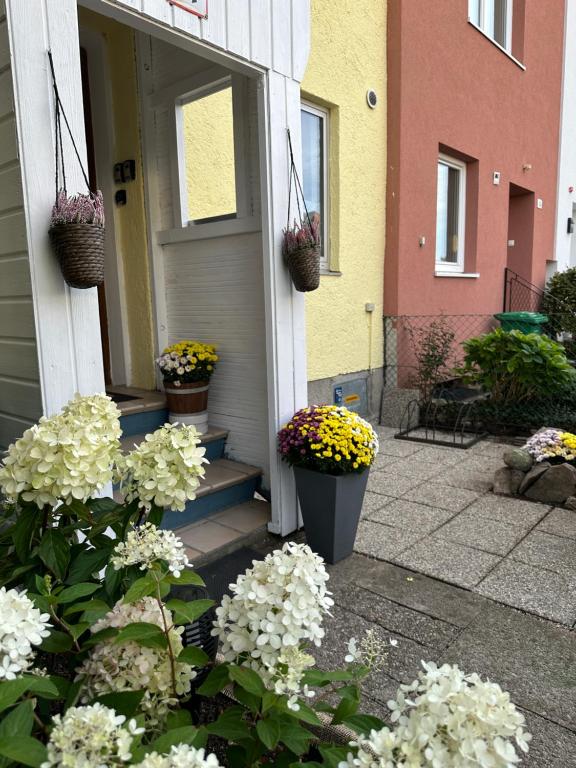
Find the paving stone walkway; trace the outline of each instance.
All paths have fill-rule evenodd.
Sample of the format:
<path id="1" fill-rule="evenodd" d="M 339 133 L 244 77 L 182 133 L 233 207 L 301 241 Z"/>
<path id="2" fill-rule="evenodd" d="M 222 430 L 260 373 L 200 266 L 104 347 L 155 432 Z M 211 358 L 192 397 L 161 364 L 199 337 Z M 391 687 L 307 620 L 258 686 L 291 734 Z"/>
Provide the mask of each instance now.
<path id="1" fill-rule="evenodd" d="M 496 496 L 490 492 L 492 473 L 502 465 L 503 445 L 485 441 L 467 450 L 429 446 L 419 443 L 392 439 L 392 430 L 381 428 L 380 452 L 371 473 L 356 543 L 356 551 L 468 589 L 502 603 L 571 627 L 576 625 L 576 513 L 532 502 Z"/>

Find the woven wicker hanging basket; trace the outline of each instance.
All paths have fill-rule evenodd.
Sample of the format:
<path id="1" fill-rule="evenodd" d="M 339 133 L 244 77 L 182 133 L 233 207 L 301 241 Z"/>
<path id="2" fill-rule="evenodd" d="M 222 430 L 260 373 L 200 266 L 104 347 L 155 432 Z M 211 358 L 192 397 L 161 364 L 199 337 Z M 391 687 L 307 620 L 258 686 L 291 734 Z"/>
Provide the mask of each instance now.
<path id="1" fill-rule="evenodd" d="M 104 283 L 104 248 L 105 234 L 103 206 L 101 193 L 93 189 L 86 171 L 60 98 L 52 55 L 48 50 L 48 56 L 52 78 L 55 106 L 55 202 L 52 215 L 53 222 L 49 230 L 49 239 L 56 255 L 64 278 L 68 285 L 75 288 L 86 289 L 96 287 Z M 63 122 L 66 128 L 88 191 L 85 195 L 68 196 L 63 141 Z M 76 207 L 71 213 L 70 209 L 71 205 Z"/>
<path id="2" fill-rule="evenodd" d="M 67 284 L 74 288 L 85 289 L 101 285 L 104 281 L 104 246 L 105 228 L 95 224 L 65 223 L 56 225 L 50 228 L 49 233 L 50 240 L 59 262 L 63 276 Z"/>
<path id="3" fill-rule="evenodd" d="M 298 292 L 310 292 L 315 290 L 319 287 L 320 281 L 320 245 L 318 244 L 293 250 L 284 254 L 294 286 Z"/>

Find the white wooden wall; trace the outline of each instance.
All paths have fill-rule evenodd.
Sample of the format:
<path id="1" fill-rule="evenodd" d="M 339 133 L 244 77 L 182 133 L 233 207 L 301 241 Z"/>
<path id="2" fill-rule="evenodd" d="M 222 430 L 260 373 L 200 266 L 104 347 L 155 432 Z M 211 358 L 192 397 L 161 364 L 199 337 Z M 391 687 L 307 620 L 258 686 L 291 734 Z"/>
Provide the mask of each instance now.
<path id="1" fill-rule="evenodd" d="M 302 80 L 308 58 L 310 39 L 310 0 L 209 0 L 209 10 L 208 19 L 201 19 L 183 10 L 173 6 L 165 0 L 82 0 L 83 4 L 97 9 L 105 5 L 121 7 L 153 19 L 159 23 L 200 41 L 269 70 L 275 71 L 297 81 Z"/>
<path id="2" fill-rule="evenodd" d="M 20 267 L 23 274 L 30 273 L 31 287 L 17 289 L 32 295 L 34 310 L 34 332 L 28 331 L 37 341 L 37 364 L 31 357 L 32 342 L 28 344 L 28 357 L 24 357 L 30 381 L 39 378 L 43 413 L 55 413 L 77 392 L 85 394 L 103 391 L 104 385 L 96 289 L 80 290 L 67 288 L 49 243 L 47 234 L 54 197 L 54 161 L 53 104 L 47 50 L 52 49 L 62 99 L 81 153 L 85 157 L 84 135 L 76 0 L 4 0 L 11 56 L 15 111 L 23 195 L 23 213 L 17 241 L 12 245 L 3 245 L 9 252 L 27 254 Z M 69 141 L 65 138 L 64 149 L 67 160 L 68 192 L 86 191 Z M 14 365 L 21 365 L 16 347 L 11 358 Z M 38 416 L 37 404 L 32 418 Z"/>
<path id="3" fill-rule="evenodd" d="M 41 415 L 41 401 L 30 273 L 28 257 L 21 177 L 18 149 L 8 31 L 4 3 L 0 1 L 0 448 L 5 447 L 16 438 Z"/>

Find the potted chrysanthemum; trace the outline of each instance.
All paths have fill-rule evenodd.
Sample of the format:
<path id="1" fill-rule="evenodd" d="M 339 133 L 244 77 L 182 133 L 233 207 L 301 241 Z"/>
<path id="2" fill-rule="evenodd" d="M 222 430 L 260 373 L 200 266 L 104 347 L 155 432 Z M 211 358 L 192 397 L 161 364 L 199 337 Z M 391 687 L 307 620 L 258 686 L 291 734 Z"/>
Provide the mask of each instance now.
<path id="1" fill-rule="evenodd" d="M 169 422 L 194 425 L 201 434 L 208 430 L 208 403 L 209 381 L 214 372 L 215 364 L 219 359 L 214 345 L 192 340 L 184 340 L 167 347 L 156 361 L 163 378 L 169 413 Z"/>
<path id="2" fill-rule="evenodd" d="M 334 563 L 352 554 L 370 467 L 378 451 L 377 435 L 370 424 L 355 413 L 343 407 L 325 405 L 303 408 L 278 433 L 280 455 L 294 468 L 297 489 L 307 540 L 313 550 L 330 563 Z"/>

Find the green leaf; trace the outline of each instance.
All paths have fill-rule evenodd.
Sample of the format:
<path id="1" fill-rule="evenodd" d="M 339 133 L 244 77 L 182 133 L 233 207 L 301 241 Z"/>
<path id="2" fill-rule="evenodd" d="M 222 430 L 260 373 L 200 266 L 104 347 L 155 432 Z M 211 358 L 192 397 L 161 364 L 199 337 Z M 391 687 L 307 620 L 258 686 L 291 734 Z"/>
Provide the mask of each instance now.
<path id="1" fill-rule="evenodd" d="M 23 562 L 27 560 L 31 547 L 31 542 L 35 527 L 38 525 L 41 513 L 36 507 L 24 507 L 20 511 L 12 532 L 12 537 L 16 553 L 19 559 Z"/>
<path id="2" fill-rule="evenodd" d="M 81 622 L 77 624 L 73 624 L 69 626 L 70 633 L 74 641 L 77 641 L 80 636 L 90 628 L 91 624 L 88 622 Z"/>
<path id="3" fill-rule="evenodd" d="M 119 630 L 115 628 L 110 627 L 93 634 L 83 642 L 82 647 L 83 651 L 97 645 L 102 642 L 115 638 L 118 634 Z"/>
<path id="4" fill-rule="evenodd" d="M 109 559 L 113 545 L 111 542 L 110 546 L 102 549 L 91 549 L 87 550 L 83 548 L 77 556 L 72 560 L 66 582 L 68 584 L 75 584 L 79 582 L 84 582 L 91 577 L 94 573 L 98 573 L 107 563 Z"/>
<path id="5" fill-rule="evenodd" d="M 0 723 L 0 739 L 11 736 L 30 736 L 32 729 L 34 720 L 33 715 L 34 709 L 34 705 L 33 701 L 29 700 L 21 703 L 12 710 Z"/>
<path id="6" fill-rule="evenodd" d="M 128 624 L 125 628 L 121 629 L 115 639 L 116 644 L 131 642 L 135 642 L 145 647 L 154 648 L 167 648 L 167 643 L 166 636 L 162 630 L 158 625 L 146 622 Z"/>
<path id="7" fill-rule="evenodd" d="M 0 712 L 11 706 L 28 690 L 29 684 L 29 678 L 24 677 L 11 681 L 4 681 L 0 683 Z"/>
<path id="8" fill-rule="evenodd" d="M 178 728 L 174 728 L 163 734 L 150 745 L 150 749 L 159 753 L 168 753 L 173 745 L 186 744 L 196 747 L 203 746 L 202 741 L 206 739 L 204 732 L 197 728 L 192 726 L 185 726 Z"/>
<path id="9" fill-rule="evenodd" d="M 272 692 L 266 691 L 262 698 L 262 713 L 265 713 L 278 704 L 280 700 L 280 696 Z"/>
<path id="10" fill-rule="evenodd" d="M 345 670 L 325 671 L 318 669 L 309 669 L 304 674 L 302 683 L 314 687 L 322 687 L 333 682 L 344 682 L 352 680 L 355 677 L 353 673 Z"/>
<path id="11" fill-rule="evenodd" d="M 106 569 L 104 583 L 105 590 L 110 599 L 114 601 L 116 597 L 122 581 L 122 570 L 117 570 L 110 564 Z"/>
<path id="12" fill-rule="evenodd" d="M 361 714 L 357 714 L 344 719 L 343 724 L 350 728 L 358 734 L 369 734 L 371 730 L 381 730 L 385 724 L 382 720 L 374 716 Z"/>
<path id="13" fill-rule="evenodd" d="M 351 750 L 347 747 L 329 746 L 319 746 L 319 751 L 322 757 L 325 768 L 337 768 L 341 762 L 346 762 L 347 754 Z"/>
<path id="14" fill-rule="evenodd" d="M 0 755 L 27 766 L 34 768 L 39 768 L 46 759 L 46 748 L 38 741 L 31 737 L 20 736 L 20 737 L 9 736 L 0 738 Z"/>
<path id="15" fill-rule="evenodd" d="M 157 583 L 154 577 L 151 573 L 147 573 L 145 576 L 138 579 L 131 585 L 124 596 L 123 602 L 128 603 L 133 603 L 146 596 L 154 594 L 157 588 Z"/>
<path id="16" fill-rule="evenodd" d="M 207 599 L 198 600 L 187 602 L 177 599 L 173 599 L 167 602 L 167 608 L 174 613 L 174 617 L 175 623 L 182 624 L 193 623 L 208 610 L 214 605 L 214 601 Z"/>
<path id="17" fill-rule="evenodd" d="M 74 499 L 70 504 L 64 505 L 59 509 L 63 515 L 70 516 L 75 516 L 80 520 L 85 522 L 92 523 L 93 521 L 90 508 L 81 501 Z"/>
<path id="18" fill-rule="evenodd" d="M 166 730 L 172 730 L 178 728 L 186 727 L 192 725 L 192 716 L 189 710 L 180 709 L 169 713 L 166 719 Z"/>
<path id="19" fill-rule="evenodd" d="M 262 697 L 266 691 L 265 687 L 261 679 L 255 671 L 245 667 L 233 665 L 229 666 L 229 678 L 254 696 Z"/>
<path id="20" fill-rule="evenodd" d="M 123 715 L 128 718 L 134 716 L 137 712 L 145 692 L 143 689 L 138 691 L 128 691 L 106 694 L 98 697 L 97 701 L 107 707 L 114 709 L 117 714 Z"/>
<path id="21" fill-rule="evenodd" d="M 296 711 L 286 708 L 286 712 L 289 716 L 313 725 L 321 725 L 321 722 L 317 715 L 303 700 L 298 699 L 299 709 Z"/>
<path id="22" fill-rule="evenodd" d="M 341 700 L 335 710 L 332 722 L 334 724 L 340 724 L 345 720 L 356 714 L 359 704 L 359 696 L 358 691 L 356 696 L 344 694 Z M 342 694 L 342 690 L 338 693 Z"/>
<path id="23" fill-rule="evenodd" d="M 258 736 L 263 743 L 269 750 L 273 750 L 277 745 L 280 738 L 281 729 L 279 722 L 273 719 L 265 719 L 257 721 L 256 728 Z"/>
<path id="24" fill-rule="evenodd" d="M 304 754 L 308 749 L 311 740 L 313 736 L 308 730 L 296 724 L 282 723 L 280 741 L 286 745 L 291 751 L 298 755 Z"/>
<path id="25" fill-rule="evenodd" d="M 75 584 L 62 590 L 58 595 L 58 603 L 63 604 L 70 603 L 92 594 L 102 587 L 100 586 L 102 585 L 93 583 L 84 582 L 82 583 Z"/>
<path id="26" fill-rule="evenodd" d="M 172 574 L 168 575 L 166 579 L 170 584 L 185 585 L 205 586 L 205 583 L 199 574 L 191 570 L 185 570 L 181 572 L 179 577 L 177 577 Z"/>
<path id="27" fill-rule="evenodd" d="M 56 653 L 67 652 L 72 648 L 73 640 L 71 636 L 63 632 L 55 630 L 51 632 L 50 636 L 44 639 L 40 647 L 44 651 L 51 653 Z"/>
<path id="28" fill-rule="evenodd" d="M 229 682 L 229 667 L 225 664 L 220 664 L 213 668 L 202 685 L 198 688 L 197 693 L 206 697 L 211 697 L 222 691 Z"/>
<path id="29" fill-rule="evenodd" d="M 64 617 L 80 613 L 90 613 L 95 615 L 94 622 L 105 613 L 110 611 L 109 605 L 104 601 L 100 599 L 92 599 L 92 600 L 80 602 L 66 608 L 63 613 Z"/>
<path id="30" fill-rule="evenodd" d="M 104 498 L 90 499 L 86 505 L 91 511 L 95 515 L 108 514 L 123 511 L 123 506 L 119 504 L 113 499 L 109 497 L 102 497 Z"/>
<path id="31" fill-rule="evenodd" d="M 223 712 L 217 720 L 206 727 L 208 733 L 219 736 L 230 741 L 242 741 L 251 739 L 250 726 L 248 722 L 244 719 L 244 708 L 240 706 L 233 706 Z"/>
<path id="32" fill-rule="evenodd" d="M 27 689 L 42 698 L 53 700 L 63 698 L 62 693 L 63 688 L 62 683 L 68 683 L 61 678 L 27 676 L 29 684 Z M 57 680 L 62 682 L 56 683 Z"/>
<path id="33" fill-rule="evenodd" d="M 70 548 L 67 540 L 63 533 L 57 529 L 49 528 L 44 534 L 41 540 L 38 552 L 41 559 L 44 563 L 59 579 L 63 580 L 70 562 Z"/>
<path id="34" fill-rule="evenodd" d="M 210 663 L 210 658 L 202 649 L 194 646 L 187 646 L 182 650 L 177 659 L 180 662 L 190 664 L 196 667 L 201 668 Z"/>
<path id="35" fill-rule="evenodd" d="M 233 698 L 238 702 L 243 705 L 253 713 L 257 715 L 260 711 L 261 703 L 261 698 L 250 693 L 243 688 L 236 684 L 235 683 L 233 690 Z"/>

